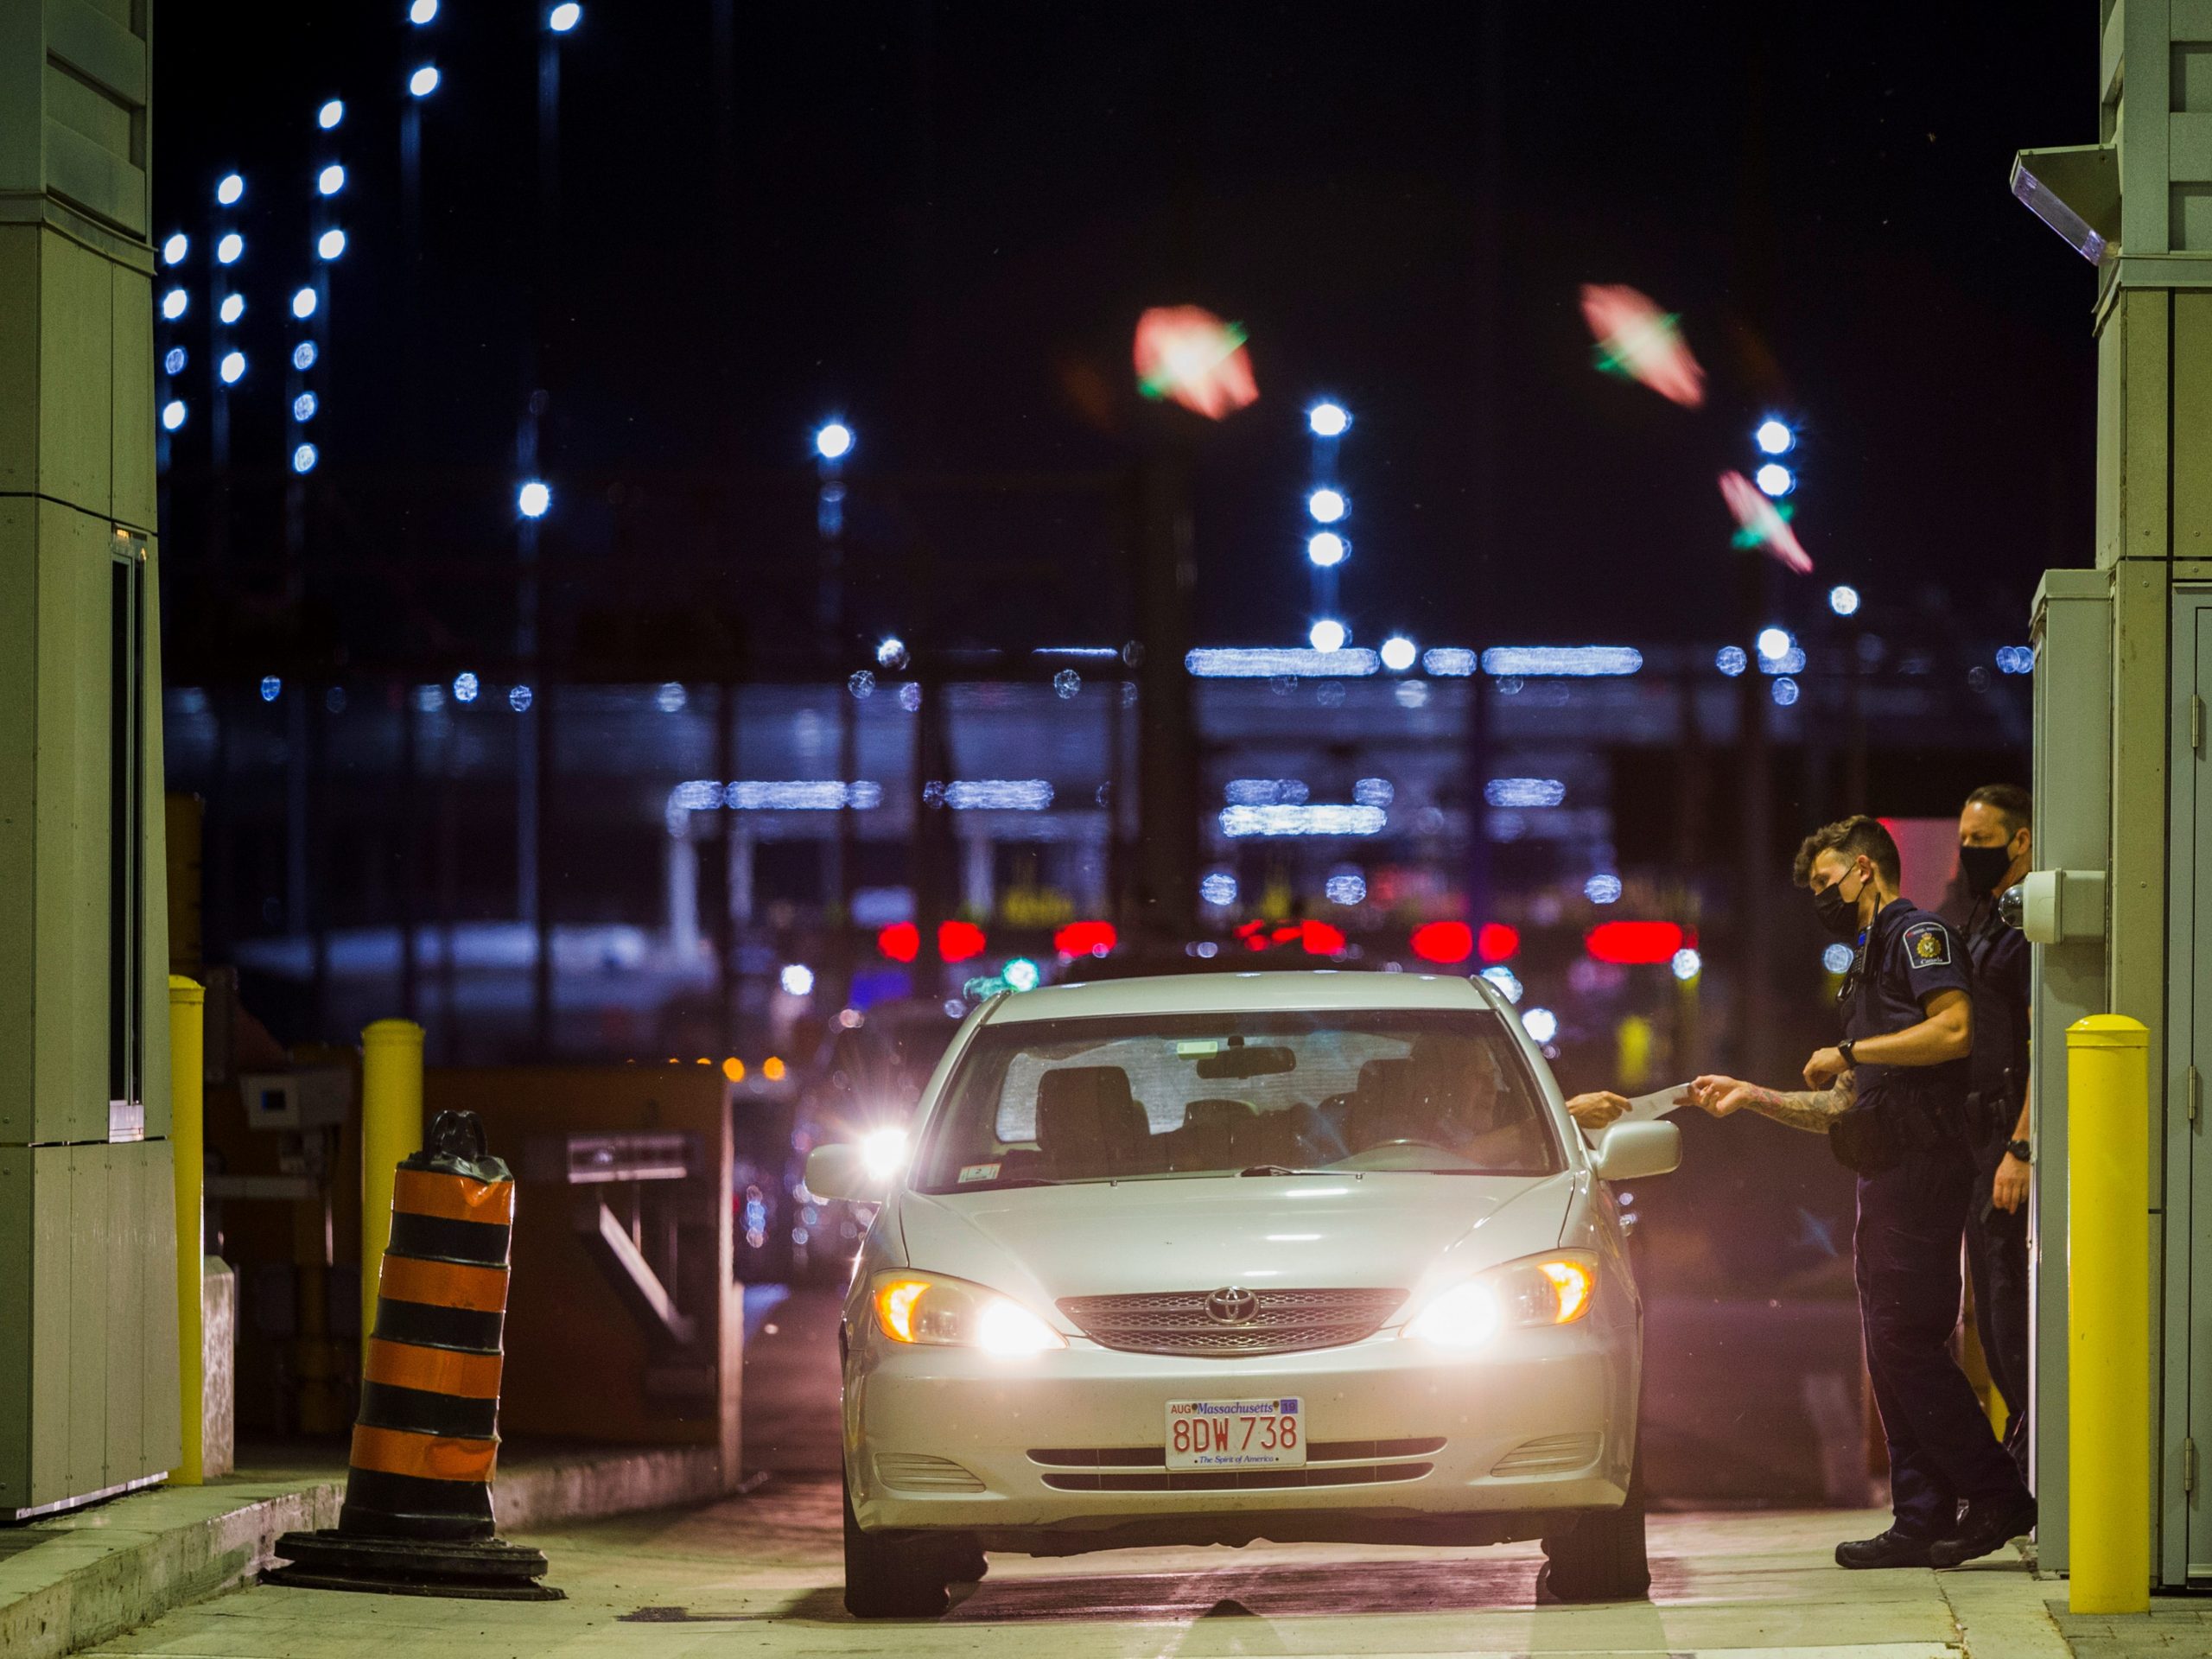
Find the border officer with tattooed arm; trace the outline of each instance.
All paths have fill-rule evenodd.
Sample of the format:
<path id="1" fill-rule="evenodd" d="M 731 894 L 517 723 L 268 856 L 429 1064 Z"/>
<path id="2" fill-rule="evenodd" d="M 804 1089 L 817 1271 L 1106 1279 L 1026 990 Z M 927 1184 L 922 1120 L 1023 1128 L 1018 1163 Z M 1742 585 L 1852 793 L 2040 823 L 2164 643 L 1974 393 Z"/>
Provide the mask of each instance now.
<path id="1" fill-rule="evenodd" d="M 1836 1560 L 1846 1567 L 1951 1566 L 1990 1553 L 2034 1525 L 2035 1503 L 1948 1346 L 1961 1314 L 1961 1238 L 1978 1183 L 1965 1106 L 1973 1030 L 1970 980 L 1963 953 L 1946 924 L 1899 896 L 1898 849 L 1881 823 L 1863 815 L 1821 828 L 1806 839 L 1795 860 L 1795 881 L 1808 888 L 1824 927 L 1856 947 L 1840 997 L 1846 1037 L 1806 1062 L 1803 1091 L 1776 1091 L 1727 1077 L 1701 1077 L 1689 1086 L 1691 1101 L 1716 1118 L 1747 1109 L 1792 1128 L 1826 1134 L 1837 1157 L 1858 1173 L 1854 1268 L 1867 1361 L 1889 1452 L 1894 1521 L 1882 1535 L 1837 1546 Z"/>

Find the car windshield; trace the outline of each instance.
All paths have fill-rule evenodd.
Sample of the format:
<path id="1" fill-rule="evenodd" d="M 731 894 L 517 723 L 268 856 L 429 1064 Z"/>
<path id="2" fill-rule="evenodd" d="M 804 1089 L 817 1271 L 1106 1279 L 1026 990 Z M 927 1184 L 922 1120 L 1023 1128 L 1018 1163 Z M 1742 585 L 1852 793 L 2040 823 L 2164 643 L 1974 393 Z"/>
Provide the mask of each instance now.
<path id="1" fill-rule="evenodd" d="M 1016 1185 L 1240 1174 L 1258 1177 L 1312 1170 L 1546 1175 L 1564 1167 L 1551 1117 L 1517 1044 L 1493 1012 L 1338 1010 L 1084 1018 L 986 1025 L 963 1055 L 913 1165 L 912 1185 L 924 1192 L 955 1192 Z"/>

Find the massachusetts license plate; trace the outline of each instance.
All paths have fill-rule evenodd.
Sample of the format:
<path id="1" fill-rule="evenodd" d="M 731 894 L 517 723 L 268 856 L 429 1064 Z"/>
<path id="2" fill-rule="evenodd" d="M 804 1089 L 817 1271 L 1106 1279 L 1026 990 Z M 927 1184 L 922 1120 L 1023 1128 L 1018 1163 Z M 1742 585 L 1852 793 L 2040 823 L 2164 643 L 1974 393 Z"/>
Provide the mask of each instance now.
<path id="1" fill-rule="evenodd" d="M 1306 1462 L 1306 1427 L 1301 1398 L 1285 1398 L 1169 1402 L 1166 1409 L 1166 1465 L 1170 1471 L 1303 1467 Z"/>

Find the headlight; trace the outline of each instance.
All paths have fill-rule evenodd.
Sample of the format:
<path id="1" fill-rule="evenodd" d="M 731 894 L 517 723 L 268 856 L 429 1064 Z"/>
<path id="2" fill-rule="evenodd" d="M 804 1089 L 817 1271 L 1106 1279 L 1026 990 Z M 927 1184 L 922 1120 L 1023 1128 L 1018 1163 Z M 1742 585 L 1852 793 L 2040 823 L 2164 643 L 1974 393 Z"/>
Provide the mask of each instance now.
<path id="1" fill-rule="evenodd" d="M 1007 1296 L 959 1280 L 917 1273 L 893 1271 L 874 1275 L 869 1294 L 880 1331 L 893 1343 L 978 1348 L 996 1354 L 1015 1356 L 1066 1347 L 1065 1338 L 1043 1320 Z"/>
<path id="2" fill-rule="evenodd" d="M 1595 1292 L 1595 1263 L 1585 1255 L 1561 1255 L 1532 1259 L 1497 1268 L 1434 1295 L 1404 1327 L 1402 1335 L 1424 1339 L 1441 1347 L 1465 1350 L 1479 1346 L 1506 1328 L 1572 1324 L 1587 1313 Z"/>

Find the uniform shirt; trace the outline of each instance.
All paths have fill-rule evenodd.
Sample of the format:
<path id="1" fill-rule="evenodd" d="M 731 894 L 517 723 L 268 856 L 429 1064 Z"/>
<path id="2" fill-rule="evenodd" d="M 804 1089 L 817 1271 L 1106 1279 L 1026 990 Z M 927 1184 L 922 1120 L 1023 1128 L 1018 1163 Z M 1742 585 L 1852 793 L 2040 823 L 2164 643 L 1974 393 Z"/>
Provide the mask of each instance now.
<path id="1" fill-rule="evenodd" d="M 1970 992 L 1969 969 L 1952 930 L 1938 918 L 1901 898 L 1883 907 L 1860 938 L 1853 990 L 1846 1006 L 1845 1037 L 1854 1041 L 1910 1028 L 1928 1018 L 1923 1000 L 1946 989 Z M 1859 1099 L 1862 1106 L 1899 1096 L 1955 1108 L 1968 1088 L 1969 1062 L 1964 1058 L 1932 1066 L 1897 1066 L 1862 1062 L 1857 1068 Z"/>
<path id="2" fill-rule="evenodd" d="M 1974 980 L 1974 1088 L 1994 1092 L 2005 1086 L 2008 1107 L 2014 1111 L 2024 1096 L 2029 1065 L 2031 951 L 2024 933 L 2001 920 L 1993 901 L 1984 900 L 1971 917 L 1966 943 Z M 2007 1116 L 2005 1128 L 2009 1138 L 2012 1119 Z M 2005 1085 L 2002 1074 L 2009 1069 L 2011 1080 Z"/>

